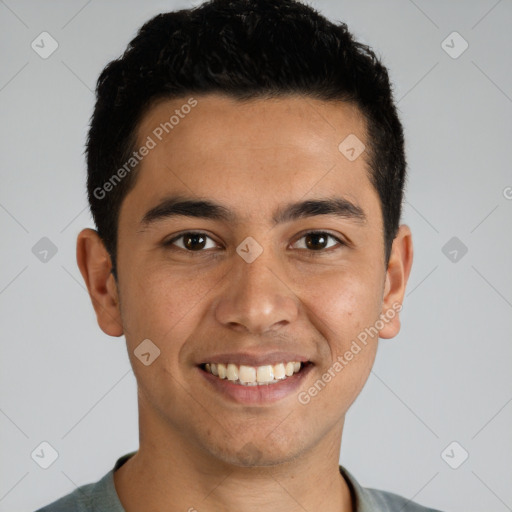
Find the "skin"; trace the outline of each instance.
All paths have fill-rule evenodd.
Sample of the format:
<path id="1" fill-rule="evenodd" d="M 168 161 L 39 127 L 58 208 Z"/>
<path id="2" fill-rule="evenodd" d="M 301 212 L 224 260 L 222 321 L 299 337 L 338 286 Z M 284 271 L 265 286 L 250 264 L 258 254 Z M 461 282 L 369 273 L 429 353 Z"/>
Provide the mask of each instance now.
<path id="1" fill-rule="evenodd" d="M 337 148 L 348 134 L 354 134 L 367 145 L 365 121 L 357 107 L 294 96 L 241 102 L 218 95 L 196 96 L 198 104 L 141 162 L 135 185 L 121 204 L 118 234 L 118 283 L 111 274 L 111 260 L 95 230 L 84 229 L 77 239 L 77 260 L 92 300 L 101 330 L 112 336 L 124 335 L 138 387 L 140 449 L 114 475 L 116 490 L 126 511 L 155 510 L 235 511 L 298 510 L 350 511 L 354 508 L 348 486 L 337 469 L 345 414 L 367 381 L 376 353 L 379 338 L 393 338 L 401 329 L 398 312 L 306 406 L 298 402 L 298 391 L 307 391 L 349 348 L 357 336 L 403 300 L 413 256 L 411 231 L 401 224 L 387 268 L 384 259 L 383 224 L 379 198 L 368 178 L 365 152 L 351 163 Z M 197 362 L 211 353 L 284 350 L 306 355 L 313 365 L 297 391 L 273 403 L 247 404 L 233 403 L 198 376 Z M 141 217 L 167 194 L 213 199 L 235 212 L 237 220 L 229 223 L 210 219 L 178 217 L 161 220 L 142 230 Z M 276 209 L 288 203 L 340 194 L 365 210 L 366 223 L 330 215 L 307 217 L 274 226 L 271 220 Z M 149 109 L 138 128 L 139 144 L 189 98 L 160 101 Z M 174 251 L 163 243 L 188 230 L 198 230 L 210 236 L 201 256 L 183 248 L 184 238 L 175 242 Z M 133 352 L 143 339 L 151 339 L 162 352 L 149 367 L 142 364 Z M 264 252 L 249 265 L 235 250 L 248 235 L 257 241 Z M 346 242 L 344 246 L 329 238 L 321 250 L 307 249 L 305 231 L 322 230 Z"/>

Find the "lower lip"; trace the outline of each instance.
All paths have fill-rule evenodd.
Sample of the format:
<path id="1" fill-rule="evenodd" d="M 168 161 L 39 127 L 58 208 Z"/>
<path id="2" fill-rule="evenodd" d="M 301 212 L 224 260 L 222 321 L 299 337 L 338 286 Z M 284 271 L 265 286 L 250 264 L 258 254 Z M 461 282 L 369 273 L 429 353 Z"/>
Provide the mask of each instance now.
<path id="1" fill-rule="evenodd" d="M 294 393 L 296 393 L 303 380 L 311 370 L 314 365 L 308 364 L 298 372 L 277 383 L 249 386 L 234 383 L 226 379 L 221 379 L 206 371 L 198 367 L 199 372 L 214 389 L 235 402 L 243 404 L 266 404 L 276 402 Z"/>

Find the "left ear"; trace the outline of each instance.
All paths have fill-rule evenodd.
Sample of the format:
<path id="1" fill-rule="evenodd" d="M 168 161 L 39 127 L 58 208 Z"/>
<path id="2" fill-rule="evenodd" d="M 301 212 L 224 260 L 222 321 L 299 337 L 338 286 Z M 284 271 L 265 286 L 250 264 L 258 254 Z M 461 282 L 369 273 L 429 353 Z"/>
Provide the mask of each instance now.
<path id="1" fill-rule="evenodd" d="M 388 267 L 386 273 L 386 277 L 381 315 L 384 326 L 379 332 L 379 338 L 393 338 L 400 332 L 400 322 L 399 313 L 401 309 L 407 283 L 412 265 L 413 257 L 413 251 L 412 236 L 410 228 L 403 223 L 399 228 L 397 235 L 393 242 Z"/>

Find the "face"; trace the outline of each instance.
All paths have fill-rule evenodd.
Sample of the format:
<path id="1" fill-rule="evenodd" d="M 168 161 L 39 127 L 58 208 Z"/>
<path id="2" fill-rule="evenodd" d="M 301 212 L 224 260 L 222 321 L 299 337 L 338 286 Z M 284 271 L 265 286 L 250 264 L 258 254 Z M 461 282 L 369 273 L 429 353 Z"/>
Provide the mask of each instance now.
<path id="1" fill-rule="evenodd" d="M 139 389 L 142 423 L 152 424 L 191 447 L 219 460 L 240 465 L 269 464 L 290 460 L 311 450 L 324 439 L 340 437 L 345 413 L 364 385 L 374 361 L 379 337 L 394 337 L 399 329 L 398 313 L 412 256 L 408 228 L 403 225 L 393 246 L 389 268 L 384 263 L 383 223 L 378 194 L 370 184 L 365 151 L 356 160 L 347 158 L 337 146 L 351 133 L 366 145 L 365 122 L 357 108 L 347 104 L 292 97 L 241 102 L 218 95 L 195 96 L 196 105 L 185 99 L 159 102 L 148 111 L 139 127 L 137 147 L 154 145 L 140 161 L 136 183 L 121 204 L 118 232 L 118 284 L 105 272 L 105 293 L 96 301 L 99 324 L 106 333 L 117 336 L 124 333 Z M 79 256 L 79 263 L 92 293 L 86 260 L 109 260 L 98 244 L 89 258 Z M 178 109 L 179 119 L 167 133 L 160 127 Z"/>

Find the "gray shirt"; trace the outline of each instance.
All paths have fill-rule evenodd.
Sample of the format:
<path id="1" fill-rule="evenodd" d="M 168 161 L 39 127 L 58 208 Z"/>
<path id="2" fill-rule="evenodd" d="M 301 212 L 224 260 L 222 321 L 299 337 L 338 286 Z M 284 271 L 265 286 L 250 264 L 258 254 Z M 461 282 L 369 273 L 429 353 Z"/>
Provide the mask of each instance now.
<path id="1" fill-rule="evenodd" d="M 37 512 L 125 512 L 115 489 L 113 474 L 120 467 L 136 452 L 132 452 L 120 457 L 115 464 L 114 468 L 97 482 L 81 486 L 71 493 L 36 511 Z M 392 493 L 368 488 L 363 488 L 346 469 L 340 466 L 340 472 L 345 479 L 351 491 L 354 505 L 354 512 L 441 512 L 438 510 L 421 506 L 411 501 Z"/>

